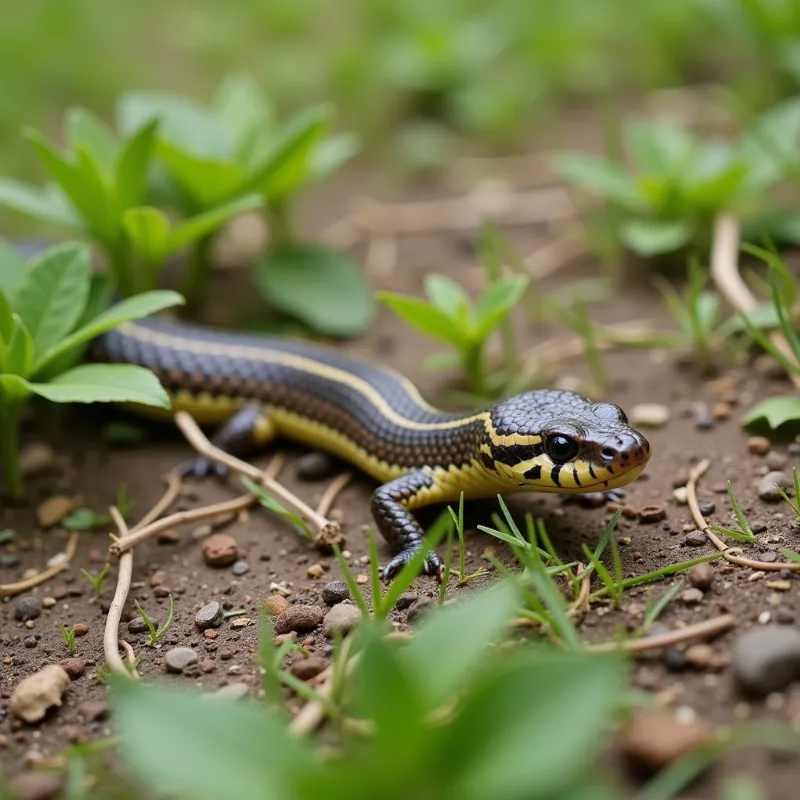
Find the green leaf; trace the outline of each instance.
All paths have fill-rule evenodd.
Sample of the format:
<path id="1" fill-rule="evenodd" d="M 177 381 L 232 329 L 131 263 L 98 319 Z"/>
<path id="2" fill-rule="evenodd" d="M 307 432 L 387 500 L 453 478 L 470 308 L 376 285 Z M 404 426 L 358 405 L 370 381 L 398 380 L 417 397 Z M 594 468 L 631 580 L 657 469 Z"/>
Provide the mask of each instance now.
<path id="1" fill-rule="evenodd" d="M 315 180 L 320 180 L 333 172 L 357 155 L 360 149 L 360 140 L 357 134 L 350 132 L 345 132 L 331 136 L 320 142 L 310 155 L 309 174 Z"/>
<path id="2" fill-rule="evenodd" d="M 116 168 L 116 186 L 118 209 L 122 210 L 139 205 L 145 198 L 147 188 L 148 174 L 155 139 L 159 124 L 158 120 L 152 120 L 139 128 L 126 143 L 120 155 Z"/>
<path id="3" fill-rule="evenodd" d="M 58 184 L 61 189 L 95 234 L 102 238 L 109 234 L 109 199 L 101 184 L 99 185 L 94 174 L 87 170 L 85 163 L 74 163 L 61 156 L 37 131 L 29 130 L 27 135 L 48 173 Z"/>
<path id="4" fill-rule="evenodd" d="M 25 378 L 30 374 L 34 355 L 34 342 L 19 315 L 15 313 L 12 316 L 13 329 L 4 353 L 2 372 L 15 375 Z"/>
<path id="5" fill-rule="evenodd" d="M 126 364 L 88 364 L 75 367 L 45 383 L 28 383 L 30 391 L 52 401 L 65 403 L 74 402 L 90 403 L 95 402 L 131 402 L 149 406 L 170 408 L 170 398 L 155 375 L 149 370 L 138 366 Z"/>
<path id="6" fill-rule="evenodd" d="M 647 257 L 676 251 L 688 244 L 694 233 L 694 225 L 687 220 L 662 221 L 658 220 L 632 219 L 622 224 L 619 233 L 621 239 L 626 246 L 638 254 Z"/>
<path id="7" fill-rule="evenodd" d="M 188 219 L 176 226 L 171 233 L 168 242 L 168 254 L 173 253 L 190 244 L 214 232 L 228 221 L 241 214 L 260 207 L 264 199 L 259 194 L 250 194 L 216 207 Z"/>
<path id="8" fill-rule="evenodd" d="M 374 316 L 374 302 L 372 292 L 358 265 L 347 257 L 334 251 L 312 246 L 291 246 L 274 250 L 257 265 L 256 276 L 260 290 L 266 299 L 280 311 L 290 314 L 319 332 L 329 335 L 347 337 L 354 336 L 366 330 Z"/>
<path id="9" fill-rule="evenodd" d="M 759 403 L 747 412 L 742 421 L 745 426 L 749 427 L 763 420 L 772 430 L 776 430 L 786 423 L 795 423 L 800 421 L 800 396 L 776 396 L 765 400 Z"/>
<path id="10" fill-rule="evenodd" d="M 187 193 L 197 207 L 205 209 L 215 205 L 234 195 L 244 183 L 247 174 L 241 166 L 231 161 L 196 155 L 170 142 L 163 141 L 158 144 L 158 156 L 172 177 Z"/>
<path id="11" fill-rule="evenodd" d="M 432 304 L 456 323 L 469 321 L 470 303 L 470 297 L 460 285 L 446 276 L 438 274 L 430 274 L 425 276 L 424 281 L 425 292 Z"/>
<path id="12" fill-rule="evenodd" d="M 0 239 L 0 290 L 8 297 L 13 297 L 17 287 L 24 276 L 26 271 L 26 266 L 25 261 L 17 249 L 9 243 Z"/>
<path id="13" fill-rule="evenodd" d="M 40 189 L 24 182 L 7 178 L 0 180 L 0 204 L 47 223 L 77 231 L 83 231 L 86 227 L 80 217 L 69 203 L 61 190 L 54 186 L 50 186 Z"/>
<path id="14" fill-rule="evenodd" d="M 154 291 L 140 294 L 126 299 L 99 314 L 92 321 L 68 336 L 46 353 L 38 354 L 34 369 L 34 375 L 40 379 L 45 379 L 51 375 L 49 368 L 55 361 L 105 332 L 129 321 L 148 316 L 164 309 L 185 303 L 183 297 L 174 291 Z"/>
<path id="15" fill-rule="evenodd" d="M 521 299 L 528 287 L 530 282 L 528 277 L 523 275 L 516 275 L 495 281 L 482 293 L 475 306 L 475 315 L 478 322 L 478 336 L 482 339 L 489 335 L 499 323 L 516 305 Z"/>
<path id="16" fill-rule="evenodd" d="M 790 166 L 796 163 L 798 145 L 800 138 L 800 98 L 792 98 L 769 109 L 759 117 L 742 139 L 739 153 L 743 162 L 749 165 L 748 186 L 751 190 L 765 189 L 790 171 Z"/>
<path id="17" fill-rule="evenodd" d="M 6 400 L 21 400 L 27 397 L 31 394 L 30 385 L 25 379 L 19 376 L 10 374 L 0 374 L 0 394 Z"/>
<path id="18" fill-rule="evenodd" d="M 72 107 L 67 110 L 65 117 L 66 139 L 69 146 L 74 152 L 81 148 L 90 153 L 103 172 L 107 175 L 111 175 L 119 150 L 119 145 L 110 129 L 96 116 L 89 111 L 81 107 Z"/>
<path id="19" fill-rule="evenodd" d="M 420 298 L 387 292 L 378 292 L 378 299 L 385 303 L 399 316 L 414 328 L 429 336 L 452 345 L 461 350 L 471 345 L 471 340 L 464 331 L 455 325 L 448 316 L 441 311 Z"/>
<path id="20" fill-rule="evenodd" d="M 68 243 L 49 248 L 27 269 L 13 300 L 14 305 L 32 338 L 36 355 L 43 354 L 61 341 L 71 332 L 83 313 L 88 297 L 90 282 L 90 256 L 88 248 L 81 244 Z"/>
<path id="21" fill-rule="evenodd" d="M 627 125 L 625 131 L 627 143 L 638 165 L 642 167 L 643 171 L 655 174 L 672 174 L 678 165 L 683 164 L 691 153 L 694 142 L 685 130 L 673 125 L 654 124 L 647 120 L 639 119 Z"/>
<path id="22" fill-rule="evenodd" d="M 234 73 L 225 77 L 217 88 L 212 103 L 216 115 L 237 139 L 237 146 L 241 146 L 243 139 L 256 125 L 265 130 L 270 130 L 273 116 L 273 109 L 261 88 L 251 74 Z"/>
<path id="23" fill-rule="evenodd" d="M 424 691 L 426 705 L 430 710 L 445 702 L 455 691 L 462 691 L 480 670 L 492 646 L 502 641 L 506 634 L 505 627 L 512 618 L 519 603 L 518 591 L 512 580 L 500 582 L 468 599 L 444 607 L 422 621 L 414 638 L 404 654 L 416 677 L 416 682 Z M 437 669 L 430 669 L 435 662 Z"/>
<path id="24" fill-rule="evenodd" d="M 156 207 L 137 207 L 126 210 L 122 216 L 122 222 L 125 233 L 138 257 L 149 263 L 160 263 L 165 257 L 169 249 L 170 223 L 166 214 Z"/>
<path id="25" fill-rule="evenodd" d="M 620 701 L 625 675 L 621 659 L 615 656 L 594 656 L 579 652 L 571 653 L 532 647 L 511 657 L 484 675 L 449 728 L 445 745 L 436 755 L 437 763 L 446 764 L 449 774 L 447 790 L 439 796 L 446 800 L 483 800 L 488 797 L 504 800 L 529 796 L 533 786 L 537 797 L 561 796 L 561 790 L 575 785 L 575 777 L 585 769 L 602 746 L 609 721 Z M 580 723 L 567 709 L 580 709 Z M 476 731 L 491 732 L 488 736 L 476 736 Z"/>
<path id="26" fill-rule="evenodd" d="M 146 123 L 155 120 L 160 120 L 158 137 L 160 141 L 166 141 L 185 151 L 203 157 L 227 159 L 233 155 L 233 138 L 213 112 L 182 96 L 163 92 L 136 91 L 124 94 L 117 107 L 118 127 L 128 135 Z"/>
<path id="27" fill-rule="evenodd" d="M 565 180 L 581 188 L 592 191 L 632 211 L 644 211 L 643 199 L 635 182 L 621 167 L 583 153 L 564 153 L 556 156 L 554 164 L 556 172 Z"/>
<path id="28" fill-rule="evenodd" d="M 4 351 L 12 336 L 14 331 L 14 326 L 13 311 L 6 295 L 4 291 L 0 288 L 0 345 Z"/>
<path id="29" fill-rule="evenodd" d="M 204 698 L 184 690 L 170 689 L 126 679 L 116 679 L 112 684 L 112 703 L 115 718 L 118 722 L 123 756 L 131 769 L 156 793 L 186 797 L 201 797 L 210 800 L 254 800 L 268 797 L 272 800 L 296 800 L 295 777 L 305 773 L 312 775 L 317 771 L 308 746 L 300 740 L 289 737 L 281 719 L 264 708 L 238 702 Z"/>

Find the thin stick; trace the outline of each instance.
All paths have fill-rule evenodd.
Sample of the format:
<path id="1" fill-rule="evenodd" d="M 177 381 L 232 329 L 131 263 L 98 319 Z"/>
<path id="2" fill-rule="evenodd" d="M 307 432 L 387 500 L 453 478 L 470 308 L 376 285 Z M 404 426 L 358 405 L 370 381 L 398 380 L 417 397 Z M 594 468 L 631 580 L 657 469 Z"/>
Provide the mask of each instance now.
<path id="1" fill-rule="evenodd" d="M 179 496 L 182 484 L 181 478 L 177 473 L 171 472 L 164 477 L 167 482 L 167 489 L 164 494 L 158 502 L 135 526 L 135 530 L 145 526 L 157 519 L 166 512 Z"/>
<path id="2" fill-rule="evenodd" d="M 564 233 L 560 237 L 551 239 L 530 253 L 523 259 L 523 263 L 534 280 L 541 280 L 551 275 L 587 252 L 585 244 L 573 229 Z"/>
<path id="3" fill-rule="evenodd" d="M 188 412 L 178 411 L 174 420 L 186 438 L 199 454 L 228 467 L 234 471 L 248 476 L 262 485 L 281 502 L 317 529 L 317 536 L 336 538 L 340 533 L 340 525 L 320 515 L 281 485 L 268 477 L 262 470 L 225 452 L 211 443 Z"/>
<path id="4" fill-rule="evenodd" d="M 740 239 L 740 228 L 738 220 L 729 214 L 721 214 L 716 218 L 714 226 L 711 259 L 711 274 L 720 292 L 733 307 L 743 314 L 751 313 L 758 305 L 758 300 L 752 293 L 741 276 L 738 265 L 738 258 Z M 788 359 L 794 363 L 795 358 L 792 349 L 779 329 L 772 329 L 768 335 L 773 345 Z M 790 372 L 789 377 L 796 389 L 800 389 L 800 372 Z"/>
<path id="5" fill-rule="evenodd" d="M 708 523 L 700 511 L 696 491 L 696 486 L 699 479 L 706 471 L 711 463 L 709 459 L 704 459 L 691 470 L 686 486 L 687 500 L 693 518 L 696 525 L 723 555 L 724 560 L 734 564 L 758 570 L 771 571 L 778 571 L 785 570 L 796 571 L 800 570 L 800 564 L 793 562 L 769 562 L 759 561 L 735 555 L 731 552 L 731 548 L 711 530 Z"/>
<path id="6" fill-rule="evenodd" d="M 128 671 L 119 653 L 119 628 L 122 612 L 131 586 L 133 565 L 133 552 L 126 552 L 120 559 L 115 593 L 107 616 L 103 641 L 105 660 L 111 670 L 119 674 L 136 677 L 135 667 Z M 111 514 L 122 540 L 128 532 L 127 525 L 116 507 L 111 507 Z"/>
<path id="7" fill-rule="evenodd" d="M 577 597 L 569 609 L 567 614 L 572 618 L 576 618 L 586 609 L 590 592 L 591 582 L 591 574 L 586 574 L 582 580 L 580 589 Z M 578 563 L 576 567 L 576 573 L 579 574 L 584 570 L 584 564 Z"/>
<path id="8" fill-rule="evenodd" d="M 336 477 L 328 486 L 322 496 L 317 506 L 316 511 L 320 516 L 326 516 L 340 492 L 350 483 L 353 477 L 352 473 L 345 472 Z"/>
<path id="9" fill-rule="evenodd" d="M 585 649 L 595 652 L 611 652 L 615 651 L 640 652 L 664 648 L 690 640 L 699 638 L 708 639 L 720 634 L 736 626 L 737 622 L 735 617 L 729 613 L 712 619 L 659 635 L 618 642 L 608 642 L 595 645 L 588 645 Z"/>
<path id="10" fill-rule="evenodd" d="M 55 565 L 32 577 L 18 582 L 0 585 L 0 597 L 11 597 L 39 586 L 47 582 L 58 574 L 70 567 L 76 552 L 79 539 L 78 533 L 72 533 L 68 540 L 64 552 L 65 558 Z"/>

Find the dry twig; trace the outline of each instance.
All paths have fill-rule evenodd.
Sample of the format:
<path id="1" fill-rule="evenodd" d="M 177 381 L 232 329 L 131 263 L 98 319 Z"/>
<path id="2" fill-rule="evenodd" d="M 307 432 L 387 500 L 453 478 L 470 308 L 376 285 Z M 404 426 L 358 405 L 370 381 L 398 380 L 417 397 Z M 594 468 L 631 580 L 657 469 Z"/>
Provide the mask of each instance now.
<path id="1" fill-rule="evenodd" d="M 317 506 L 316 511 L 319 515 L 323 517 L 327 515 L 339 494 L 351 481 L 353 477 L 352 472 L 345 472 L 341 474 L 330 483 L 323 494 Z"/>
<path id="2" fill-rule="evenodd" d="M 0 585 L 0 598 L 14 596 L 46 583 L 61 572 L 69 568 L 76 553 L 79 537 L 78 533 L 73 533 L 68 539 L 64 553 L 64 558 L 53 566 L 30 578 L 13 583 Z"/>

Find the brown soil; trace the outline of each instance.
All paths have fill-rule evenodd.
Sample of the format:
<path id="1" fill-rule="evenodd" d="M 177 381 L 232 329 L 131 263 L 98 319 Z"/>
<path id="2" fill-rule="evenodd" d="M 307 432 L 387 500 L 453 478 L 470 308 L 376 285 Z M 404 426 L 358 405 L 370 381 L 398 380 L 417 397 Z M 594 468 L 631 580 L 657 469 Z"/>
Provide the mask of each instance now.
<path id="1" fill-rule="evenodd" d="M 323 579 L 308 579 L 307 567 L 322 560 L 317 552 L 274 515 L 258 510 L 228 527 L 251 571 L 237 578 L 228 567 L 213 569 L 204 564 L 200 545 L 188 527 L 173 544 L 147 543 L 136 549 L 132 598 L 139 600 L 152 616 L 163 620 L 167 609 L 166 586 L 175 598 L 175 621 L 161 646 L 145 647 L 145 635 L 122 634 L 141 656 L 140 672 L 163 681 L 213 688 L 238 680 L 257 686 L 259 678 L 250 658 L 256 648 L 258 608 L 276 581 L 291 587 L 292 598 L 319 603 L 323 583 L 341 576 L 332 558 Z M 749 455 L 738 419 L 754 398 L 787 390 L 787 385 L 740 367 L 729 372 L 739 399 L 731 419 L 700 432 L 686 410 L 693 401 L 715 402 L 714 387 L 678 367 L 672 354 L 631 351 L 608 355 L 606 362 L 613 379 L 607 398 L 628 408 L 639 402 L 662 402 L 672 407 L 672 419 L 665 427 L 647 432 L 655 452 L 646 474 L 628 489 L 626 501 L 636 508 L 655 503 L 667 505 L 667 519 L 651 525 L 623 517 L 618 528 L 626 577 L 712 552 L 712 546 L 687 547 L 683 526 L 690 521 L 689 510 L 672 499 L 673 479 L 703 457 L 714 461 L 701 483 L 700 497 L 717 503 L 712 521 L 728 525 L 730 514 L 723 486 L 731 478 L 747 514 L 767 524 L 759 545 L 748 548 L 752 557 L 784 547 L 800 550 L 800 533 L 786 506 L 762 503 L 754 492 L 765 458 Z M 58 600 L 27 628 L 13 618 L 17 598 L 0 605 L 0 731 L 3 763 L 13 774 L 32 756 L 57 754 L 67 743 L 107 735 L 112 721 L 86 723 L 80 712 L 86 701 L 103 701 L 106 689 L 94 676 L 94 666 L 102 664 L 103 602 L 110 600 L 116 580 L 115 564 L 98 602 L 78 568 L 99 570 L 106 561 L 107 532 L 83 533 L 73 568 L 33 593 Z M 109 448 L 100 437 L 101 421 L 120 416 L 103 408 L 82 413 L 71 412 L 52 433 L 26 431 L 25 442 L 44 437 L 72 464 L 66 475 L 29 481 L 29 504 L 2 509 L 2 527 L 15 529 L 18 539 L 0 552 L 19 552 L 19 565 L 0 569 L 0 582 L 13 582 L 64 548 L 66 532 L 37 528 L 34 510 L 39 501 L 54 494 L 69 494 L 100 513 L 109 506 L 123 481 L 136 503 L 134 520 L 155 502 L 164 488 L 159 477 L 191 453 L 179 435 L 169 427 L 147 426 L 150 442 L 135 448 Z M 633 683 L 716 724 L 728 725 L 748 718 L 794 720 L 800 713 L 800 690 L 793 689 L 770 703 L 745 703 L 730 681 L 729 670 L 670 672 L 657 654 L 640 659 L 633 670 Z M 671 629 L 731 611 L 739 627 L 711 644 L 724 660 L 737 636 L 764 612 L 800 615 L 800 591 L 793 577 L 790 590 L 776 593 L 747 569 L 727 568 L 718 560 L 714 586 L 696 607 L 672 602 L 659 621 Z M 17 682 L 42 666 L 68 656 L 59 626 L 85 622 L 89 633 L 77 640 L 77 656 L 87 662 L 86 675 L 72 682 L 63 707 L 38 725 L 18 725 L 8 713 L 9 696 Z M 581 543 L 594 546 L 609 516 L 605 509 L 586 509 L 553 496 L 514 497 L 511 508 L 543 517 L 551 537 L 565 560 L 582 558 Z M 431 343 L 407 329 L 385 310 L 365 338 L 341 347 L 398 368 L 435 396 L 444 383 L 421 369 L 421 355 L 431 350 Z M 423 274 L 432 269 L 460 277 L 474 275 L 474 262 L 459 237 L 445 235 L 403 242 L 401 265 L 382 288 L 419 293 Z M 339 496 L 333 515 L 341 521 L 355 573 L 366 573 L 367 542 L 361 527 L 370 523 L 368 500 L 372 485 L 359 477 Z M 627 591 L 620 608 L 591 612 L 581 626 L 585 638 L 598 642 L 641 622 L 647 589 Z M 763 774 L 772 798 L 791 797 L 796 767 L 759 753 L 733 756 L 713 773 L 720 777 L 730 768 L 756 768 Z M 668 321 L 655 295 L 632 292 L 594 311 L 604 321 L 647 318 Z M 245 609 L 253 624 L 237 628 L 229 618 L 213 640 L 205 639 L 193 624 L 196 609 L 215 598 L 232 610 Z M 201 667 L 189 677 L 164 674 L 163 652 L 175 645 L 188 645 L 201 653 Z M 192 484 L 178 507 L 188 508 L 231 497 L 234 490 L 211 480 Z M 290 457 L 280 479 L 313 506 L 328 484 L 298 482 L 294 469 L 295 449 L 285 447 Z M 511 564 L 503 544 L 473 530 L 468 539 L 470 569 L 488 565 L 482 555 L 489 546 Z M 493 504 L 478 504 L 468 507 L 468 528 L 487 521 Z M 526 326 L 522 342 L 527 347 L 560 332 Z M 566 362 L 560 379 L 587 375 L 582 361 Z M 326 643 L 321 633 L 309 636 L 309 650 L 326 658 Z M 710 797 L 715 791 L 708 779 L 685 796 Z M 434 595 L 434 580 L 420 577 L 414 591 Z M 542 232 L 514 236 L 523 252 Z M 574 272 L 541 288 L 548 290 L 581 276 Z M 471 591 L 477 583 L 449 589 L 452 597 Z M 663 592 L 677 577 L 655 585 L 655 594 Z M 38 637 L 33 648 L 22 644 L 30 636 Z M 235 283 L 220 275 L 220 286 Z M 245 286 L 247 274 L 235 275 Z M 381 558 L 389 554 L 381 541 Z"/>

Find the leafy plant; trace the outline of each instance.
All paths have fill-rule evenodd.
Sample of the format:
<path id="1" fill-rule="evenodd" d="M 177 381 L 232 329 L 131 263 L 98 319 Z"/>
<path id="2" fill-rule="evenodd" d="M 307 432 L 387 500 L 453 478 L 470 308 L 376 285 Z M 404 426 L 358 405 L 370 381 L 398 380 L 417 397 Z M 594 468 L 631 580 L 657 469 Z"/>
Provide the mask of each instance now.
<path id="1" fill-rule="evenodd" d="M 482 567 L 467 575 L 466 568 L 466 549 L 464 529 L 464 493 L 462 492 L 459 498 L 458 512 L 453 511 L 452 507 L 448 505 L 447 509 L 451 517 L 458 537 L 459 545 L 459 567 L 457 571 L 452 571 L 460 586 L 471 580 L 488 574 L 488 570 Z"/>
<path id="2" fill-rule="evenodd" d="M 62 624 L 60 627 L 60 631 L 65 641 L 68 652 L 71 657 L 76 651 L 76 637 L 77 635 L 74 627 L 70 628 Z"/>
<path id="3" fill-rule="evenodd" d="M 129 133 L 158 122 L 153 145 L 158 167 L 151 185 L 151 194 L 162 206 L 178 208 L 184 217 L 213 215 L 220 209 L 263 209 L 269 230 L 269 249 L 254 268 L 258 287 L 272 307 L 293 317 L 320 333 L 351 337 L 365 329 L 373 317 L 373 298 L 360 270 L 348 257 L 298 239 L 291 214 L 298 195 L 307 187 L 329 175 L 355 154 L 359 140 L 351 132 L 328 135 L 333 111 L 327 104 L 308 108 L 282 124 L 257 84 L 245 75 L 231 75 L 221 83 L 210 106 L 203 106 L 180 96 L 150 92 L 125 93 L 118 105 L 119 127 Z M 186 276 L 185 294 L 193 302 L 204 295 L 209 273 L 210 252 L 218 225 L 198 237 Z M 144 248 L 151 247 L 155 258 L 160 258 L 160 232 L 167 229 L 167 216 L 158 208 L 148 207 L 131 219 L 130 232 Z"/>
<path id="4" fill-rule="evenodd" d="M 406 322 L 423 333 L 451 346 L 456 353 L 425 359 L 428 365 L 458 367 L 467 377 L 469 388 L 474 394 L 484 398 L 492 396 L 499 388 L 497 378 L 508 379 L 502 372 L 488 372 L 486 361 L 486 347 L 491 336 L 521 299 L 529 284 L 528 277 L 517 275 L 497 279 L 490 283 L 473 304 L 463 288 L 451 279 L 436 273 L 425 277 L 425 290 L 428 300 L 389 292 L 380 292 L 378 297 Z"/>
<path id="5" fill-rule="evenodd" d="M 138 600 L 134 600 L 134 604 L 138 613 L 140 614 L 150 634 L 148 645 L 154 647 L 163 637 L 169 629 L 174 619 L 174 601 L 171 594 L 169 597 L 169 608 L 167 617 L 163 623 L 157 628 L 153 621 L 139 603 Z"/>
<path id="6" fill-rule="evenodd" d="M 114 520 L 109 514 L 98 514 L 88 507 L 81 506 L 73 510 L 64 520 L 62 524 L 66 529 L 76 531 L 89 531 L 109 524 Z M 122 517 L 126 519 L 135 506 L 135 502 L 127 497 L 127 484 L 122 483 L 118 488 L 115 504 Z"/>
<path id="7" fill-rule="evenodd" d="M 82 567 L 80 571 L 81 573 L 91 585 L 94 592 L 97 597 L 101 596 L 103 584 L 108 576 L 110 568 L 110 564 L 106 563 L 102 569 L 98 574 L 94 574 Z"/>
<path id="8" fill-rule="evenodd" d="M 68 243 L 51 248 L 26 265 L 9 246 L 0 248 L 0 450 L 6 493 L 13 497 L 21 496 L 23 488 L 18 459 L 18 426 L 21 413 L 33 396 L 58 403 L 133 402 L 145 405 L 168 407 L 170 399 L 153 373 L 139 366 L 118 364 L 78 364 L 89 342 L 97 336 L 129 320 L 137 319 L 182 302 L 180 295 L 167 291 L 146 293 L 107 307 L 107 283 L 91 277 L 88 248 L 80 244 Z"/>
<path id="9" fill-rule="evenodd" d="M 727 491 L 733 514 L 738 527 L 734 529 L 726 527 L 711 525 L 709 527 L 716 532 L 736 540 L 754 542 L 756 541 L 756 537 L 749 525 L 747 518 L 743 511 L 735 495 L 731 481 L 727 481 Z"/>
<path id="10" fill-rule="evenodd" d="M 225 222 L 241 212 L 259 206 L 260 200 L 255 193 L 199 212 L 174 225 L 161 210 L 147 205 L 148 177 L 159 123 L 150 119 L 123 132 L 121 139 L 115 136 L 101 120 L 85 109 L 74 107 L 67 111 L 64 121 L 65 152 L 61 153 L 39 133 L 28 127 L 25 133 L 52 182 L 42 188 L 10 179 L 0 180 L 0 204 L 90 239 L 102 248 L 118 290 L 126 297 L 155 288 L 159 269 L 169 256 L 208 237 Z"/>

